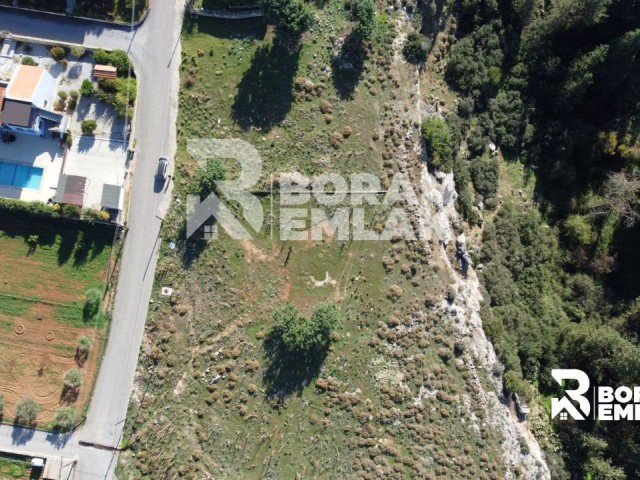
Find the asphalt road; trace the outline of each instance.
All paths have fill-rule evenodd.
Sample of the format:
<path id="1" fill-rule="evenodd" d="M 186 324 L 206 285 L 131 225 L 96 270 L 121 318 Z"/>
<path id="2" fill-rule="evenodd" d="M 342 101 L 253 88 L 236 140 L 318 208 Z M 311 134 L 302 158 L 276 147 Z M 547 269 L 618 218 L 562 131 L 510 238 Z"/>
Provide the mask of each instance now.
<path id="1" fill-rule="evenodd" d="M 179 43 L 184 2 L 180 0 L 152 0 L 152 7 L 146 20 L 132 32 L 129 28 L 105 25 L 78 19 L 0 8 L 0 31 L 8 31 L 13 34 L 60 42 L 75 43 L 95 48 L 120 48 L 128 51 L 135 64 L 139 88 L 133 134 L 137 142 L 128 221 L 128 232 L 123 252 L 109 337 L 85 423 L 82 428 L 63 442 L 42 432 L 19 435 L 11 426 L 0 426 L 0 448 L 19 448 L 33 453 L 78 456 L 76 479 L 112 478 L 117 456 L 115 450 L 120 444 L 141 343 L 155 271 L 161 219 L 169 205 L 171 189 L 155 189 L 154 173 L 158 157 L 164 155 L 173 158 L 176 150 L 175 135 L 179 81 L 180 47 Z"/>

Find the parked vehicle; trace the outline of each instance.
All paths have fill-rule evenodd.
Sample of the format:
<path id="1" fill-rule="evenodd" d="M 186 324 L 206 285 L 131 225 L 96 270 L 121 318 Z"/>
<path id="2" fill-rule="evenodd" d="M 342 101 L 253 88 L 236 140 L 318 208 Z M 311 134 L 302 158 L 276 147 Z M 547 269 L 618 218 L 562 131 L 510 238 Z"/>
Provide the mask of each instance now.
<path id="1" fill-rule="evenodd" d="M 166 179 L 167 169 L 169 161 L 167 157 L 161 156 L 158 160 L 156 174 L 156 179 L 159 180 L 164 180 Z"/>

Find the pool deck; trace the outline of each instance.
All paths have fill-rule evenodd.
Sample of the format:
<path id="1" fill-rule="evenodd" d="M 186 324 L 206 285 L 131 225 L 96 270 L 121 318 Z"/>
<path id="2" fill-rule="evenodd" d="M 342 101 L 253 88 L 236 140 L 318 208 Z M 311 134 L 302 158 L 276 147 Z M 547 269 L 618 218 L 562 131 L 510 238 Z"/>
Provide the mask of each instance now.
<path id="1" fill-rule="evenodd" d="M 22 188 L 0 185 L 0 197 L 19 199 L 25 201 L 40 201 L 46 203 L 48 199 L 54 196 L 63 161 L 63 150 L 59 146 L 59 140 L 24 134 L 16 134 L 17 140 L 11 144 L 0 143 L 0 161 L 41 168 L 43 169 L 42 178 L 39 189 Z"/>

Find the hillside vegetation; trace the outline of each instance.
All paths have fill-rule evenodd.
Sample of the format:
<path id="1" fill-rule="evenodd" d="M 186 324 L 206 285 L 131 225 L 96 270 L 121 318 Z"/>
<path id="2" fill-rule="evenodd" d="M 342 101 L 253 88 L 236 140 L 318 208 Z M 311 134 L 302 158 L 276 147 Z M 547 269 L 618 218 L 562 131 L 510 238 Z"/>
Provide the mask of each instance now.
<path id="1" fill-rule="evenodd" d="M 607 385 L 638 385 L 640 350 L 637 341 L 640 323 L 640 257 L 636 251 L 640 240 L 640 191 L 638 125 L 640 54 L 640 2 L 632 0 L 461 0 L 453 3 L 424 2 L 425 30 L 431 15 L 449 16 L 451 34 L 439 42 L 437 54 L 445 52 L 448 63 L 443 71 L 449 85 L 460 95 L 456 111 L 445 116 L 450 143 L 445 155 L 434 156 L 442 168 L 454 170 L 459 193 L 458 206 L 470 225 L 483 225 L 482 249 L 475 257 L 487 291 L 484 325 L 506 367 L 505 387 L 532 399 L 531 384 L 544 396 L 558 396 L 560 388 L 550 376 L 551 368 L 582 368 L 594 382 Z M 611 479 L 640 477 L 637 460 L 640 447 L 640 430 L 626 422 L 588 422 L 556 424 L 564 462 L 548 451 L 553 478 Z M 492 141 L 500 148 L 501 156 L 489 146 Z"/>

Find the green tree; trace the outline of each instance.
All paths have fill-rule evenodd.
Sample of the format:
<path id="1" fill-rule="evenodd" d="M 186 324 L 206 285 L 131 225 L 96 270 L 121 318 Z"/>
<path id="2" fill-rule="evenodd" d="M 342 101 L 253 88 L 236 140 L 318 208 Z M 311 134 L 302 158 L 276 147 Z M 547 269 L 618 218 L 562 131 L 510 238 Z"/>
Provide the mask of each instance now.
<path id="1" fill-rule="evenodd" d="M 33 58 L 29 56 L 22 57 L 21 64 L 31 66 L 37 66 L 37 63 Z"/>
<path id="2" fill-rule="evenodd" d="M 433 164 L 437 167 L 447 170 L 451 169 L 452 154 L 451 141 L 451 136 L 448 125 L 442 118 L 435 116 L 429 116 L 422 122 L 422 133 Z"/>
<path id="3" fill-rule="evenodd" d="M 580 245 L 590 245 L 595 239 L 595 234 L 594 229 L 588 217 L 583 215 L 574 214 L 567 217 L 564 223 L 564 228 L 567 235 L 571 240 Z"/>
<path id="4" fill-rule="evenodd" d="M 66 372 L 64 378 L 64 386 L 69 389 L 73 390 L 77 390 L 84 382 L 84 376 L 80 370 L 73 368 Z"/>
<path id="5" fill-rule="evenodd" d="M 38 413 L 41 411 L 41 408 L 32 397 L 26 397 L 18 402 L 15 407 L 15 419 L 17 423 L 24 425 L 31 425 L 35 424 Z"/>
<path id="6" fill-rule="evenodd" d="M 99 289 L 95 288 L 91 288 L 86 291 L 85 298 L 85 303 L 83 309 L 83 318 L 85 322 L 95 319 L 99 313 L 99 311 L 102 299 L 102 293 Z"/>
<path id="7" fill-rule="evenodd" d="M 455 87 L 467 95 L 475 90 L 486 95 L 493 94 L 500 80 L 500 74 L 504 56 L 501 45 L 501 27 L 498 20 L 492 20 L 474 30 L 468 35 L 460 39 L 452 46 L 446 73 L 448 79 L 452 81 Z"/>
<path id="8" fill-rule="evenodd" d="M 296 353 L 302 353 L 325 347 L 330 343 L 330 335 L 337 325 L 338 317 L 337 307 L 331 303 L 322 303 L 316 306 L 310 319 L 301 315 L 292 304 L 288 303 L 277 308 L 273 314 L 273 318 L 276 323 L 276 331 L 287 350 Z"/>
<path id="9" fill-rule="evenodd" d="M 3 395 L 0 395 L 0 419 L 2 419 L 4 411 L 4 399 Z"/>
<path id="10" fill-rule="evenodd" d="M 313 16 L 308 6 L 301 0 L 260 0 L 260 4 L 264 11 L 268 21 L 276 25 L 277 33 L 286 37 L 295 39 L 310 28 L 313 23 Z"/>
<path id="11" fill-rule="evenodd" d="M 74 407 L 69 406 L 67 407 L 62 407 L 57 410 L 54 417 L 54 426 L 58 429 L 62 431 L 67 431 L 71 430 L 74 426 L 76 422 L 76 411 Z"/>
<path id="12" fill-rule="evenodd" d="M 374 31 L 375 23 L 375 5 L 374 0 L 352 0 L 350 8 L 350 20 L 357 22 L 355 33 L 361 38 L 367 40 L 371 39 Z"/>
<path id="13" fill-rule="evenodd" d="M 86 355 L 89 353 L 92 345 L 92 340 L 90 337 L 86 336 L 81 336 L 78 340 L 78 345 L 77 347 L 78 351 Z"/>
<path id="14" fill-rule="evenodd" d="M 509 90 L 507 91 L 500 91 L 495 98 L 491 99 L 489 103 L 489 109 L 494 126 L 497 142 L 500 146 L 508 148 L 517 148 L 519 139 L 522 135 L 524 127 L 524 115 L 525 107 L 519 92 L 515 90 Z"/>
<path id="15" fill-rule="evenodd" d="M 585 472 L 586 474 L 584 478 L 590 480 L 625 480 L 628 478 L 623 469 L 612 465 L 611 461 L 596 457 L 589 458 L 585 466 Z"/>
<path id="16" fill-rule="evenodd" d="M 193 193 L 205 197 L 214 192 L 216 183 L 225 179 L 225 171 L 224 166 L 218 159 L 208 159 L 206 162 L 206 167 L 198 169 L 193 186 Z"/>
<path id="17" fill-rule="evenodd" d="M 606 16 L 607 8 L 612 2 L 612 0 L 557 0 L 552 3 L 552 8 L 547 20 L 554 30 L 568 30 L 574 28 L 579 28 L 590 27 L 597 24 Z"/>

